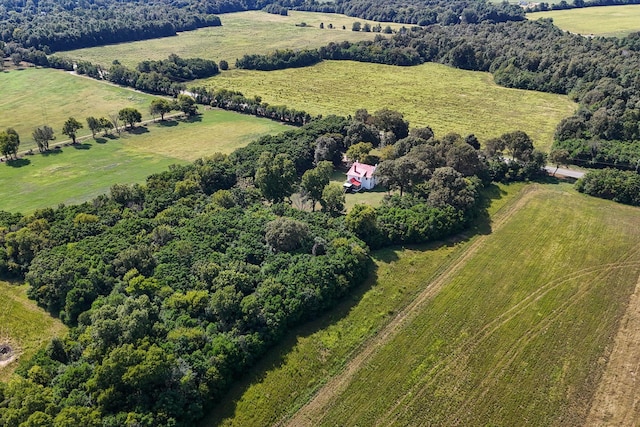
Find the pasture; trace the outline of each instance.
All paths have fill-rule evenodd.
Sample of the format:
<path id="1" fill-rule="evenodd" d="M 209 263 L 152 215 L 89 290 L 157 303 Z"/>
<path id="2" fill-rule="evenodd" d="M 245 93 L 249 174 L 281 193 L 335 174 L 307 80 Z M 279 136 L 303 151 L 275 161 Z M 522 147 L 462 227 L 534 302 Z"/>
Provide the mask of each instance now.
<path id="1" fill-rule="evenodd" d="M 568 185 L 535 185 L 502 187 L 500 198 L 490 207 L 492 233 L 477 235 L 464 242 L 449 242 L 437 247 L 375 253 L 376 263 L 375 278 L 340 308 L 295 334 L 285 345 L 278 347 L 244 384 L 238 385 L 204 425 L 327 425 L 583 425 L 605 366 L 616 332 L 640 273 L 638 209 L 576 194 Z"/>
<path id="2" fill-rule="evenodd" d="M 539 149 L 550 150 L 555 129 L 560 120 L 572 114 L 578 106 L 565 96 L 506 88 L 496 85 L 490 73 L 463 71 L 432 62 L 412 67 L 402 67 L 347 61 L 325 61 L 312 67 L 265 72 L 242 70 L 233 70 L 213 78 L 197 82 L 212 88 L 223 88 L 239 90 L 246 96 L 260 95 L 265 102 L 284 105 L 306 111 L 313 115 L 324 114 L 353 115 L 358 108 L 366 108 L 372 113 L 384 107 L 400 111 L 413 127 L 430 125 L 438 137 L 454 131 L 464 136 L 473 133 L 482 141 L 511 131 L 522 130 L 529 134 Z"/>
<path id="3" fill-rule="evenodd" d="M 373 26 L 376 22 L 336 14 L 290 11 L 288 16 L 282 16 L 259 11 L 248 11 L 220 15 L 222 26 L 205 28 L 187 32 L 181 32 L 178 36 L 60 52 L 60 55 L 108 66 L 115 59 L 130 67 L 135 67 L 141 60 L 157 60 L 166 58 L 173 53 L 185 58 L 198 57 L 217 61 L 226 60 L 232 68 L 236 59 L 246 54 L 265 54 L 278 49 L 297 49 L 321 47 L 331 42 L 372 40 L 377 33 L 369 32 L 352 32 L 351 27 L 354 22 L 369 23 Z M 387 25 L 398 30 L 403 25 L 392 23 L 382 23 L 383 28 Z M 326 29 L 319 29 L 322 22 Z M 306 26 L 296 26 L 304 22 Z M 333 29 L 328 28 L 329 24 L 333 25 Z"/>
<path id="4" fill-rule="evenodd" d="M 584 35 L 624 37 L 630 33 L 640 31 L 640 5 L 617 5 L 613 6 L 605 6 L 530 13 L 526 15 L 528 19 L 533 20 L 545 18 L 549 18 L 553 19 L 554 24 L 564 30 Z"/>
<path id="5" fill-rule="evenodd" d="M 134 107 L 142 113 L 143 120 L 152 118 L 148 112 L 153 96 L 137 92 L 88 78 L 76 76 L 60 70 L 32 68 L 0 73 L 0 85 L 2 89 L 0 100 L 0 130 L 11 126 L 19 133 L 21 141 L 20 151 L 31 149 L 37 150 L 37 146 L 32 138 L 32 132 L 37 126 L 48 125 L 53 128 L 57 141 L 69 139 L 61 133 L 63 124 L 71 115 L 83 124 L 84 128 L 79 130 L 78 136 L 91 135 L 84 119 L 89 116 L 104 117 L 111 113 L 117 113 L 121 108 Z"/>
<path id="6" fill-rule="evenodd" d="M 0 186 L 0 209 L 15 212 L 29 212 L 38 208 L 83 202 L 106 192 L 113 184 L 143 182 L 148 175 L 165 170 L 170 164 L 187 162 L 218 152 L 227 154 L 264 134 L 274 134 L 282 132 L 288 127 L 270 120 L 220 110 L 204 110 L 202 115 L 190 120 L 170 120 L 137 127 L 133 133 L 124 132 L 118 137 L 109 138 L 105 137 L 89 138 L 75 146 L 71 145 L 43 154 L 38 154 L 19 160 L 17 166 L 10 166 L 6 163 L 0 164 L 0 180 L 4 185 Z"/>
<path id="7" fill-rule="evenodd" d="M 41 308 L 37 307 L 35 303 L 26 297 L 27 285 L 18 285 L 0 281 L 0 347 L 9 346 L 14 354 L 8 358 L 0 358 L 0 381 L 7 381 L 17 366 L 19 360 L 27 360 L 54 337 L 63 335 L 67 328 L 58 320 L 53 318 Z"/>

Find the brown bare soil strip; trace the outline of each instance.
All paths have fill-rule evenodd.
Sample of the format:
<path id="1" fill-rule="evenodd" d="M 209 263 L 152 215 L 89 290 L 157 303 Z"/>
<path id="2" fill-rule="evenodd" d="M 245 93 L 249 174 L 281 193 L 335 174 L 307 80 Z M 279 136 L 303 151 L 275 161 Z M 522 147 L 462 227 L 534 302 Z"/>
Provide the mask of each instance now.
<path id="1" fill-rule="evenodd" d="M 324 412 L 348 385 L 364 363 L 368 360 L 382 347 L 396 336 L 398 332 L 420 312 L 425 304 L 433 298 L 467 262 L 472 257 L 481 249 L 487 236 L 483 235 L 476 237 L 453 262 L 420 293 L 417 298 L 393 319 L 390 323 L 368 342 L 364 344 L 360 351 L 346 365 L 344 370 L 329 380 L 315 395 L 312 399 L 288 420 L 284 419 L 275 425 L 279 426 L 311 426 L 316 425 Z M 538 185 L 530 185 L 523 190 L 516 201 L 504 207 L 496 216 L 492 224 L 493 231 L 499 229 L 539 191 Z"/>
<path id="2" fill-rule="evenodd" d="M 593 400 L 591 408 L 585 426 L 640 426 L 640 276 L 634 293 L 631 297 L 627 310 L 621 322 L 608 363 Z"/>

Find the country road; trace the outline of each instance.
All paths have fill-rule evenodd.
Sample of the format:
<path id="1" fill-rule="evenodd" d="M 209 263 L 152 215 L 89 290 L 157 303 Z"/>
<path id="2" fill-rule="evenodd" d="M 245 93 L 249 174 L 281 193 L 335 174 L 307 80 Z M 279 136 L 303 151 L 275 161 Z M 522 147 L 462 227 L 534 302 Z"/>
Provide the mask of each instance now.
<path id="1" fill-rule="evenodd" d="M 558 168 L 556 172 L 556 166 L 551 166 L 547 165 L 545 168 L 547 172 L 551 175 L 556 176 L 561 176 L 573 178 L 581 178 L 586 174 L 580 171 L 563 168 Z"/>

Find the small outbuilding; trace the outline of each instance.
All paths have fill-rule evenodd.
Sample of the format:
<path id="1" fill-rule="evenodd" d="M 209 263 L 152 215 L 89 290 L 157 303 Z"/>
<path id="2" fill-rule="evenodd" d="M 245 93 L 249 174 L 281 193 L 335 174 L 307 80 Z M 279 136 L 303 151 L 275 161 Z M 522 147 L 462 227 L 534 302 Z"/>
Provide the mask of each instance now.
<path id="1" fill-rule="evenodd" d="M 347 173 L 347 179 L 344 184 L 345 190 L 359 191 L 361 189 L 370 190 L 374 188 L 376 184 L 375 172 L 377 165 L 370 165 L 358 162 L 354 162 Z"/>

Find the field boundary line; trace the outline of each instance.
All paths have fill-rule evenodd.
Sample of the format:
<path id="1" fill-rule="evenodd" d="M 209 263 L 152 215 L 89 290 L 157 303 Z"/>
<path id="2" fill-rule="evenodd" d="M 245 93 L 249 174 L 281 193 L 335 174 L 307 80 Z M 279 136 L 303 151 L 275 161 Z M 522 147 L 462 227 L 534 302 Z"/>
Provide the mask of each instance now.
<path id="1" fill-rule="evenodd" d="M 412 302 L 374 336 L 363 343 L 358 353 L 347 362 L 343 370 L 326 382 L 315 394 L 307 404 L 302 407 L 288 419 L 282 419 L 274 426 L 316 426 L 319 416 L 349 384 L 362 365 L 374 355 L 384 345 L 396 336 L 403 326 L 416 317 L 425 304 L 433 298 L 465 264 L 467 260 L 478 252 L 490 234 L 474 236 L 469 244 L 462 251 L 457 258 L 451 260 L 450 264 L 438 274 Z M 513 201 L 509 202 L 498 210 L 492 223 L 492 232 L 504 226 L 512 216 L 528 203 L 531 198 L 541 190 L 537 184 L 532 184 L 523 188 Z"/>
<path id="2" fill-rule="evenodd" d="M 640 372 L 640 328 L 640 277 L 639 275 L 634 292 L 630 297 L 627 309 L 620 322 L 607 363 L 590 405 L 585 425 L 592 426 L 609 426 L 613 425 L 628 426 L 636 425 L 640 419 L 640 380 L 638 376 Z"/>

